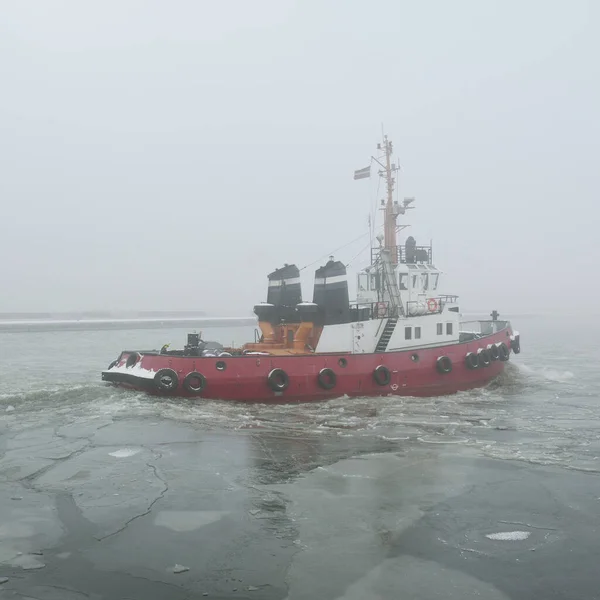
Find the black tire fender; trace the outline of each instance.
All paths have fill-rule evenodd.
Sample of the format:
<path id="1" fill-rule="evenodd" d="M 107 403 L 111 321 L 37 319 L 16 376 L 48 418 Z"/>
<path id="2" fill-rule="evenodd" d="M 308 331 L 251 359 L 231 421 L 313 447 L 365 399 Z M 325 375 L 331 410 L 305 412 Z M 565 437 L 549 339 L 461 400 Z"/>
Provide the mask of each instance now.
<path id="1" fill-rule="evenodd" d="M 289 385 L 289 377 L 286 372 L 282 369 L 278 368 L 273 368 L 269 373 L 267 377 L 267 382 L 270 388 L 274 391 L 284 391 Z"/>
<path id="2" fill-rule="evenodd" d="M 509 348 L 505 342 L 502 342 L 499 346 L 498 348 L 499 352 L 499 357 L 501 361 L 505 361 L 509 360 L 510 352 Z"/>
<path id="3" fill-rule="evenodd" d="M 129 368 L 133 367 L 136 363 L 140 360 L 141 356 L 138 352 L 132 352 L 128 357 L 126 361 L 126 367 Z"/>
<path id="4" fill-rule="evenodd" d="M 205 377 L 200 373 L 196 371 L 192 371 L 186 375 L 183 381 L 183 385 L 186 390 L 191 393 L 196 395 L 202 393 L 206 386 L 207 381 Z"/>
<path id="5" fill-rule="evenodd" d="M 383 365 L 378 365 L 373 372 L 373 377 L 377 385 L 382 386 L 390 385 L 389 384 L 391 380 L 391 372 L 387 367 Z"/>
<path id="6" fill-rule="evenodd" d="M 332 369 L 328 368 L 323 368 L 319 373 L 317 378 L 319 386 L 326 390 L 330 390 L 334 388 L 337 382 L 337 378 L 336 374 Z"/>
<path id="7" fill-rule="evenodd" d="M 469 369 L 475 369 L 479 367 L 479 358 L 477 354 L 473 352 L 468 352 L 465 356 L 465 366 Z"/>
<path id="8" fill-rule="evenodd" d="M 515 354 L 519 354 L 521 350 L 520 347 L 520 336 L 518 335 L 511 340 L 510 345 L 510 346 L 512 350 Z"/>
<path id="9" fill-rule="evenodd" d="M 492 361 L 496 361 L 496 360 L 500 359 L 500 352 L 497 344 L 489 344 L 487 348 L 489 354 Z"/>
<path id="10" fill-rule="evenodd" d="M 157 389 L 162 392 L 168 393 L 172 393 L 176 391 L 178 386 L 178 378 L 176 373 L 174 370 L 167 368 L 161 369 L 155 374 L 154 378 L 154 382 Z"/>
<path id="11" fill-rule="evenodd" d="M 447 356 L 440 356 L 436 361 L 436 368 L 440 374 L 449 374 L 452 370 L 452 363 L 451 359 Z"/>
<path id="12" fill-rule="evenodd" d="M 483 348 L 478 350 L 478 354 L 479 362 L 480 366 L 485 367 L 489 366 L 491 363 L 491 358 L 489 353 L 487 349 Z"/>

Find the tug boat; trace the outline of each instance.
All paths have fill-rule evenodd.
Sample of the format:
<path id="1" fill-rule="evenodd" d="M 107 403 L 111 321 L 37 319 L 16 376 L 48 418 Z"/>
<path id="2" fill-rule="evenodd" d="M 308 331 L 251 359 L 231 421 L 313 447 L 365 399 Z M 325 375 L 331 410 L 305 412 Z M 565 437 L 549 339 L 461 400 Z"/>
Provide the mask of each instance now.
<path id="1" fill-rule="evenodd" d="M 434 264 L 432 246 L 419 246 L 411 235 L 399 246 L 398 231 L 408 226 L 396 224 L 398 217 L 413 207 L 414 198 L 393 199 L 398 167 L 392 162 L 393 144 L 385 135 L 369 167 L 355 171 L 353 179 L 369 178 L 375 162 L 387 188 L 386 200 L 382 200 L 383 232 L 371 246 L 371 264 L 357 275 L 357 298 L 350 303 L 346 265 L 332 258 L 315 271 L 312 302 L 303 301 L 299 268 L 293 264 L 287 264 L 268 275 L 267 301 L 254 306 L 254 312 L 258 319 L 255 341 L 236 348 L 202 340 L 199 334 L 189 334 L 183 350 L 123 351 L 102 374 L 102 381 L 158 395 L 196 397 L 200 399 L 265 402 L 318 401 L 343 396 L 439 396 L 485 386 L 500 375 L 511 355 L 520 353 L 520 336 L 494 309 L 489 320 L 461 322 L 457 295 L 440 294 L 442 273 Z"/>

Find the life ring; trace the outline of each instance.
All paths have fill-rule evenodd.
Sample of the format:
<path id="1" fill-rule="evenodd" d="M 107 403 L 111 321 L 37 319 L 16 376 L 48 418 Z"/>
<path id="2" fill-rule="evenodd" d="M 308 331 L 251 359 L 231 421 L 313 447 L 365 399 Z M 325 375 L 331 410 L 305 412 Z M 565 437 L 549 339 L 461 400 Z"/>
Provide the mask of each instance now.
<path id="1" fill-rule="evenodd" d="M 498 346 L 495 344 L 491 344 L 489 345 L 488 345 L 487 349 L 490 355 L 491 360 L 494 361 L 498 360 L 500 357 L 500 352 Z"/>
<path id="2" fill-rule="evenodd" d="M 173 392 L 177 389 L 178 385 L 178 378 L 176 373 L 174 370 L 167 368 L 159 370 L 154 377 L 154 381 L 155 385 L 159 391 L 169 393 Z"/>
<path id="3" fill-rule="evenodd" d="M 435 312 L 437 311 L 439 306 L 437 300 L 433 298 L 431 298 L 427 300 L 427 305 L 429 312 Z"/>
<path id="4" fill-rule="evenodd" d="M 289 378 L 286 372 L 279 368 L 275 368 L 269 372 L 267 378 L 267 382 L 270 388 L 274 391 L 284 391 L 289 385 Z"/>
<path id="5" fill-rule="evenodd" d="M 439 373 L 444 374 L 449 374 L 452 370 L 452 363 L 451 359 L 447 356 L 440 356 L 436 361 L 436 367 Z"/>
<path id="6" fill-rule="evenodd" d="M 391 378 L 391 373 L 387 367 L 383 365 L 378 365 L 375 369 L 373 373 L 373 377 L 378 386 L 386 386 L 390 384 Z"/>
<path id="7" fill-rule="evenodd" d="M 505 361 L 509 360 L 509 358 L 510 352 L 508 347 L 505 342 L 502 342 L 499 346 L 498 348 L 499 352 L 499 357 L 501 361 Z"/>
<path id="8" fill-rule="evenodd" d="M 475 369 L 479 367 L 479 359 L 478 355 L 472 352 L 468 352 L 465 357 L 465 364 L 468 369 Z"/>
<path id="9" fill-rule="evenodd" d="M 487 349 L 483 348 L 482 348 L 478 350 L 478 354 L 480 366 L 486 367 L 490 365 L 491 363 L 491 359 L 490 354 Z"/>
<path id="10" fill-rule="evenodd" d="M 206 378 L 200 373 L 196 371 L 188 373 L 184 379 L 183 384 L 184 388 L 189 392 L 193 394 L 199 394 L 205 389 L 206 385 Z"/>
<path id="11" fill-rule="evenodd" d="M 384 302 L 377 302 L 376 314 L 378 318 L 382 318 L 386 316 L 387 314 L 387 310 L 388 308 L 386 303 Z"/>
<path id="12" fill-rule="evenodd" d="M 326 390 L 330 390 L 334 388 L 336 384 L 337 380 L 336 373 L 332 369 L 328 368 L 322 368 L 317 377 L 319 385 Z"/>
<path id="13" fill-rule="evenodd" d="M 126 367 L 129 368 L 133 367 L 138 361 L 141 357 L 141 355 L 137 352 L 132 352 L 128 357 L 126 361 Z"/>

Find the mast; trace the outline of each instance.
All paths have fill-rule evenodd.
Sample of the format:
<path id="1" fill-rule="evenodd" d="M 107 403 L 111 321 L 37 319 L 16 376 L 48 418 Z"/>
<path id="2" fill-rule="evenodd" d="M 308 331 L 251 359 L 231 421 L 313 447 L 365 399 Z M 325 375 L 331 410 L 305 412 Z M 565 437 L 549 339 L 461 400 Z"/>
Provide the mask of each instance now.
<path id="1" fill-rule="evenodd" d="M 386 181 L 387 199 L 382 201 L 384 213 L 384 247 L 380 256 L 382 269 L 382 273 L 389 296 L 391 315 L 404 314 L 395 270 L 398 263 L 398 253 L 396 229 L 396 218 L 405 211 L 393 199 L 395 180 L 394 175 L 399 168 L 391 162 L 393 148 L 392 143 L 384 133 L 383 135 L 383 149 L 385 153 L 385 163 L 380 174 Z M 382 149 L 379 143 L 377 149 Z"/>
<path id="2" fill-rule="evenodd" d="M 398 204 L 393 202 L 393 194 L 395 183 L 394 173 L 399 169 L 395 165 L 391 163 L 391 157 L 393 150 L 392 143 L 384 133 L 383 140 L 383 148 L 385 152 L 385 162 L 384 171 L 379 173 L 386 179 L 387 198 L 384 209 L 384 248 L 389 251 L 390 258 L 395 267 L 398 263 L 397 237 L 396 234 L 396 220 L 399 213 L 400 213 Z"/>
<path id="3" fill-rule="evenodd" d="M 378 173 L 380 177 L 384 178 L 386 182 L 386 199 L 381 200 L 382 209 L 384 213 L 384 242 L 383 249 L 386 253 L 394 268 L 398 265 L 398 261 L 397 229 L 396 220 L 399 214 L 404 214 L 407 206 L 413 200 L 405 200 L 401 207 L 398 202 L 393 200 L 393 194 L 395 186 L 395 174 L 400 168 L 392 162 L 393 145 L 386 134 L 382 132 L 383 138 L 383 143 L 378 143 L 377 148 L 380 152 L 382 149 L 385 155 L 384 163 L 378 158 L 371 156 L 371 159 L 377 163 L 381 168 Z M 370 177 L 370 166 L 355 171 L 354 175 L 354 179 L 361 179 Z M 380 239 L 378 235 L 376 239 Z"/>
<path id="4" fill-rule="evenodd" d="M 381 168 L 378 173 L 380 177 L 385 178 L 386 184 L 386 199 L 381 200 L 382 209 L 384 213 L 384 236 L 377 235 L 377 240 L 384 243 L 375 254 L 371 251 L 371 266 L 376 268 L 382 277 L 382 287 L 378 287 L 378 292 L 381 302 L 385 297 L 386 290 L 390 305 L 390 316 L 396 316 L 404 314 L 396 272 L 396 268 L 399 262 L 397 239 L 397 227 L 396 222 L 398 215 L 403 214 L 413 199 L 406 199 L 401 207 L 393 198 L 395 183 L 395 174 L 400 168 L 392 162 L 393 144 L 382 130 L 383 143 L 377 143 L 377 149 L 384 152 L 386 159 L 370 156 Z M 370 177 L 370 166 L 354 171 L 354 179 L 360 179 Z"/>

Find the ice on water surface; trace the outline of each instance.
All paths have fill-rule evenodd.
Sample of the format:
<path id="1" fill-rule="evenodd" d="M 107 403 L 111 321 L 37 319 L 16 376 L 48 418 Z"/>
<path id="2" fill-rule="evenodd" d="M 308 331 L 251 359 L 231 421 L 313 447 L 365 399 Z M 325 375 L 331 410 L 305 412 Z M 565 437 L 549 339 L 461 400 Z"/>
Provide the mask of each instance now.
<path id="1" fill-rule="evenodd" d="M 530 536 L 530 532 L 520 531 L 508 531 L 506 532 L 501 532 L 489 534 L 485 535 L 489 539 L 499 541 L 521 541 L 525 540 Z"/>

